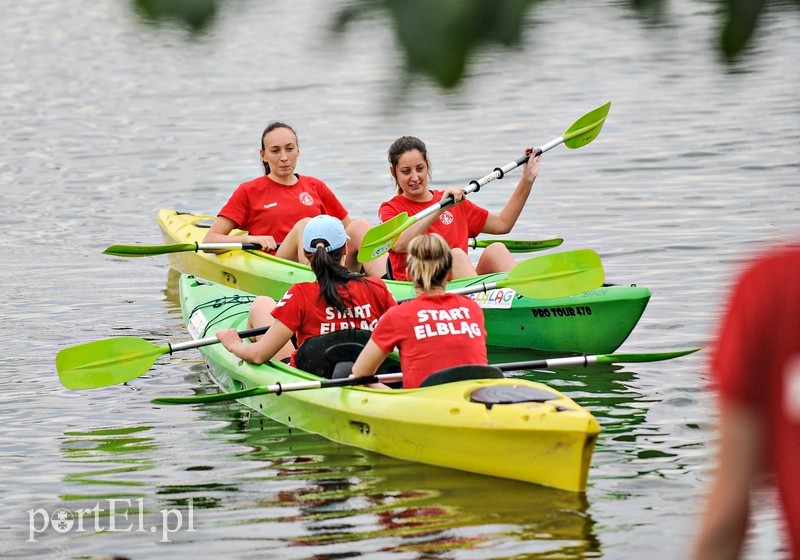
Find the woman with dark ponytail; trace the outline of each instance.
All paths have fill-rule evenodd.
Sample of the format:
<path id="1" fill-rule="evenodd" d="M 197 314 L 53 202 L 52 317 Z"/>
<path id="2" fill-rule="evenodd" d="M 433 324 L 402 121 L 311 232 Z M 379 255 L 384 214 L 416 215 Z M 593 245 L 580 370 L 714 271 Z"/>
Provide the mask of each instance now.
<path id="1" fill-rule="evenodd" d="M 260 296 L 253 302 L 248 319 L 248 328 L 270 325 L 268 332 L 250 344 L 240 339 L 235 329 L 217 332 L 217 337 L 228 350 L 240 358 L 249 362 L 259 364 L 273 358 L 281 360 L 288 358 L 293 366 L 296 349 L 290 340 L 296 336 L 298 348 L 309 338 L 348 329 L 374 330 L 380 316 L 397 303 L 382 280 L 349 271 L 343 264 L 347 254 L 347 234 L 341 221 L 333 216 L 322 215 L 309 219 L 302 233 L 302 248 L 316 277 L 316 282 L 295 283 L 278 303 L 268 296 Z"/>
<path id="2" fill-rule="evenodd" d="M 475 266 L 467 254 L 469 238 L 483 233 L 502 234 L 509 233 L 516 223 L 527 201 L 539 171 L 541 155 L 535 156 L 535 149 L 529 146 L 523 152 L 530 157 L 522 167 L 522 175 L 515 189 L 499 213 L 492 212 L 473 203 L 465 197 L 464 189 L 451 186 L 443 190 L 428 189 L 431 176 L 431 164 L 425 142 L 413 136 L 404 136 L 397 139 L 388 149 L 389 170 L 395 181 L 396 195 L 380 205 L 378 214 L 381 221 L 386 222 L 403 212 L 412 216 L 432 206 L 448 195 L 453 197 L 454 204 L 446 206 L 420 220 L 401 233 L 388 253 L 389 269 L 394 280 L 407 280 L 407 255 L 410 241 L 420 235 L 427 233 L 437 233 L 447 241 L 453 253 L 453 278 L 459 278 L 510 270 L 517 264 L 508 249 L 502 243 L 493 243 L 484 250 Z"/>
<path id="3" fill-rule="evenodd" d="M 403 374 L 403 388 L 417 388 L 430 374 L 444 369 L 467 364 L 487 365 L 486 333 L 483 312 L 476 302 L 466 296 L 445 292 L 445 285 L 452 274 L 453 258 L 450 248 L 444 238 L 437 234 L 425 234 L 414 238 L 408 245 L 408 274 L 416 289 L 417 297 L 391 309 L 382 316 L 371 336 L 352 368 L 352 377 L 370 376 L 375 373 L 388 354 L 397 347 L 400 354 L 400 364 Z"/>
<path id="4" fill-rule="evenodd" d="M 254 243 L 260 245 L 264 251 L 273 252 L 279 257 L 303 263 L 307 262 L 301 243 L 303 229 L 310 218 L 324 214 L 332 215 L 343 222 L 349 237 L 349 250 L 345 264 L 349 270 L 360 271 L 362 265 L 357 262 L 356 256 L 364 235 L 371 227 L 365 219 L 352 219 L 343 205 L 324 182 L 314 177 L 294 173 L 301 150 L 295 130 L 284 122 L 271 122 L 262 133 L 260 155 L 264 170 L 264 175 L 240 184 L 220 211 L 204 239 L 203 243 Z M 382 277 L 386 272 L 385 258 L 363 264 L 365 272 L 371 276 Z M 246 230 L 247 236 L 230 236 L 232 229 Z"/>

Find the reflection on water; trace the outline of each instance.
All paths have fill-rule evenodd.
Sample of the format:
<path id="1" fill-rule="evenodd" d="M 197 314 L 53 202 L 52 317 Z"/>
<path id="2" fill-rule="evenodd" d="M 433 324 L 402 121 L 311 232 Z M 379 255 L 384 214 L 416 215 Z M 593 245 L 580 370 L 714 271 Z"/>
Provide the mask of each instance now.
<path id="1" fill-rule="evenodd" d="M 475 550 L 499 547 L 508 551 L 532 550 L 530 543 L 535 541 L 536 551 L 591 551 L 596 545 L 592 532 L 593 523 L 587 512 L 588 504 L 584 495 L 411 463 L 329 443 L 321 438 L 291 430 L 258 415 L 238 417 L 239 406 L 214 412 L 236 417 L 223 431 L 235 430 L 252 450 L 239 459 L 257 462 L 263 469 L 263 475 L 274 480 L 278 489 L 259 496 L 258 507 L 266 510 L 261 521 L 300 524 L 300 534 L 284 538 L 289 546 L 311 547 L 321 552 L 348 546 L 353 550 L 378 550 L 394 553 L 412 553 L 419 556 L 437 555 L 454 550 Z"/>
<path id="2" fill-rule="evenodd" d="M 97 429 L 82 432 L 76 431 L 65 432 L 61 447 L 64 462 L 76 464 L 93 464 L 96 468 L 67 473 L 64 478 L 65 482 L 86 486 L 81 493 L 72 493 L 61 496 L 66 501 L 115 498 L 121 495 L 117 492 L 110 492 L 102 487 L 132 487 L 143 486 L 143 481 L 136 481 L 134 473 L 138 471 L 151 470 L 154 466 L 154 459 L 151 452 L 157 447 L 154 438 L 145 436 L 151 426 L 136 426 L 119 428 Z M 132 497 L 126 493 L 125 497 Z"/>

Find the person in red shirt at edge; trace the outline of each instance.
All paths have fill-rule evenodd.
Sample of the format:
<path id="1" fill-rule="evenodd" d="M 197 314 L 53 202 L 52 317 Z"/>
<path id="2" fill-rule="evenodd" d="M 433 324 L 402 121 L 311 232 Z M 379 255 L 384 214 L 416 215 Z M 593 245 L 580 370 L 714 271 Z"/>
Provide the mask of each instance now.
<path id="1" fill-rule="evenodd" d="M 395 299 L 382 280 L 348 271 L 343 265 L 347 252 L 345 228 L 339 219 L 327 215 L 310 218 L 303 232 L 302 242 L 304 251 L 317 280 L 313 282 L 303 282 L 292 285 L 279 302 L 267 296 L 258 296 L 252 305 L 248 318 L 248 328 L 270 325 L 269 330 L 252 344 L 244 342 L 233 328 L 218 332 L 217 337 L 227 350 L 246 361 L 260 365 L 270 359 L 287 360 L 293 366 L 296 352 L 291 340 L 296 335 L 298 349 L 308 338 L 350 328 L 355 329 L 374 330 L 380 316 L 396 305 Z"/>
<path id="2" fill-rule="evenodd" d="M 696 560 L 740 558 L 746 537 L 752 492 L 768 481 L 775 484 L 786 537 L 782 558 L 800 559 L 800 244 L 769 250 L 748 264 L 732 290 L 725 315 L 721 323 L 710 361 L 711 376 L 718 394 L 720 407 L 717 468 L 692 558 Z"/>
<path id="3" fill-rule="evenodd" d="M 378 214 L 381 221 L 385 222 L 405 211 L 410 217 L 437 203 L 446 195 L 452 195 L 455 203 L 440 210 L 420 220 L 401 234 L 389 252 L 390 277 L 397 280 L 407 280 L 406 255 L 410 241 L 423 233 L 438 233 L 447 241 L 453 252 L 453 278 L 460 278 L 495 272 L 512 270 L 516 263 L 508 249 L 502 243 L 494 243 L 484 249 L 475 267 L 467 254 L 469 237 L 476 237 L 479 233 L 502 234 L 510 232 L 519 217 L 531 191 L 539 170 L 541 156 L 532 157 L 524 164 L 522 175 L 514 191 L 503 209 L 496 215 L 466 199 L 463 189 L 448 186 L 444 191 L 428 189 L 428 182 L 431 176 L 431 165 L 424 141 L 412 136 L 404 136 L 397 139 L 388 150 L 390 172 L 396 181 L 397 195 L 380 205 Z M 526 155 L 533 153 L 534 149 L 530 147 L 525 150 Z"/>
<path id="4" fill-rule="evenodd" d="M 302 233 L 308 219 L 321 214 L 332 215 L 342 221 L 349 236 L 346 266 L 350 271 L 361 271 L 362 265 L 355 259 L 365 233 L 371 228 L 365 219 L 353 220 L 339 200 L 324 182 L 314 177 L 296 174 L 295 170 L 301 150 L 293 127 L 281 122 L 271 122 L 262 134 L 260 153 L 264 168 L 264 175 L 240 184 L 220 211 L 204 239 L 203 243 L 257 243 L 266 251 L 273 252 L 279 257 L 307 264 L 301 243 Z M 382 277 L 386 270 L 386 256 L 363 265 L 363 270 L 368 276 Z M 231 231 L 235 228 L 247 231 L 246 236 L 230 236 Z"/>
<path id="5" fill-rule="evenodd" d="M 488 364 L 483 310 L 475 302 L 464 295 L 445 293 L 445 286 L 452 272 L 453 255 L 446 241 L 437 234 L 427 234 L 413 238 L 408 248 L 408 272 L 417 292 L 417 297 L 392 308 L 382 316 L 366 345 L 353 365 L 351 378 L 373 375 L 387 355 L 396 347 L 400 354 L 400 364 L 403 375 L 403 388 L 417 388 L 427 376 L 442 369 L 467 364 Z M 383 384 L 371 384 L 374 388 Z"/>

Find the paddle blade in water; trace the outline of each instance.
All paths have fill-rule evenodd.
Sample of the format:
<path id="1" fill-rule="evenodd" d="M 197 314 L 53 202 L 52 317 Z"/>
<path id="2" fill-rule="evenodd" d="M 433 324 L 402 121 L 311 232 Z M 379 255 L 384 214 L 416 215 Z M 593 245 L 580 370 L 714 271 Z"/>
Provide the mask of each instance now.
<path id="1" fill-rule="evenodd" d="M 501 287 L 506 286 L 510 287 L 526 297 L 533 299 L 552 299 L 576 295 L 602 286 L 605 278 L 603 268 L 598 254 L 589 248 L 546 255 L 525 260 L 515 266 L 505 279 L 497 283 Z"/>
<path id="2" fill-rule="evenodd" d="M 141 257 L 187 251 L 195 251 L 197 246 L 193 243 L 188 243 L 184 244 L 162 245 L 150 246 L 152 245 L 113 245 L 107 248 L 103 253 L 123 257 Z"/>
<path id="3" fill-rule="evenodd" d="M 693 349 L 674 351 L 650 353 L 622 354 L 616 354 L 598 355 L 596 359 L 597 363 L 629 363 L 650 362 L 667 360 L 687 355 L 701 350 L 701 348 L 691 348 Z"/>
<path id="4" fill-rule="evenodd" d="M 59 351 L 56 357 L 56 368 L 62 384 L 69 389 L 85 389 L 102 387 L 126 382 L 140 376 L 148 370 L 159 356 L 170 351 L 169 346 L 157 346 L 143 339 L 135 337 L 116 337 L 73 346 Z"/>
<path id="5" fill-rule="evenodd" d="M 570 149 L 576 149 L 586 145 L 591 142 L 599 135 L 610 109 L 611 102 L 609 102 L 586 114 L 575 122 L 563 135 L 565 146 Z"/>

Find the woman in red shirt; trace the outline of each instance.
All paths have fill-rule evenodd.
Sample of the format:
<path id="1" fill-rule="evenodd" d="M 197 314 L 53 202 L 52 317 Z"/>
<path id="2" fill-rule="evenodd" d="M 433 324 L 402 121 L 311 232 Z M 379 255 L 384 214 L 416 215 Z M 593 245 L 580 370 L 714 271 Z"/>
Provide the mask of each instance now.
<path id="1" fill-rule="evenodd" d="M 437 203 L 446 195 L 452 195 L 455 203 L 440 210 L 420 220 L 401 234 L 389 253 L 392 278 L 399 280 L 407 280 L 406 255 L 411 240 L 425 233 L 438 233 L 447 241 L 453 252 L 453 277 L 458 278 L 494 272 L 511 270 L 516 263 L 508 249 L 500 243 L 494 243 L 483 251 L 477 266 L 473 266 L 467 253 L 468 239 L 481 233 L 502 234 L 510 232 L 519 217 L 538 174 L 541 155 L 530 158 L 524 165 L 521 179 L 505 206 L 497 215 L 466 200 L 463 189 L 449 187 L 443 191 L 427 189 L 431 168 L 426 146 L 418 137 L 404 136 L 395 141 L 388 150 L 390 171 L 396 182 L 397 195 L 379 206 L 379 218 L 383 223 L 403 212 L 413 215 Z M 534 150 L 529 147 L 524 151 L 529 156 Z"/>
<path id="2" fill-rule="evenodd" d="M 414 283 L 418 296 L 391 309 L 384 314 L 352 368 L 352 378 L 372 375 L 395 347 L 399 349 L 404 388 L 418 387 L 427 376 L 442 369 L 467 364 L 488 364 L 483 310 L 473 300 L 463 295 L 446 293 L 445 286 L 452 271 L 453 255 L 447 243 L 438 233 L 415 237 L 408 246 L 408 274 Z"/>
<path id="3" fill-rule="evenodd" d="M 302 233 L 309 219 L 324 214 L 334 216 L 343 222 L 349 237 L 346 268 L 357 272 L 362 266 L 355 258 L 365 233 L 369 230 L 369 223 L 362 219 L 353 220 L 343 205 L 324 182 L 316 178 L 294 173 L 301 150 L 293 127 L 281 122 L 273 122 L 262 132 L 260 153 L 265 174 L 252 180 L 240 184 L 220 211 L 204 239 L 203 243 L 255 243 L 282 258 L 307 263 L 302 246 Z M 371 276 L 382 277 L 385 273 L 385 258 L 364 264 L 364 271 Z M 231 231 L 235 228 L 247 231 L 246 236 L 230 236 Z"/>
<path id="4" fill-rule="evenodd" d="M 291 358 L 290 363 L 294 365 L 295 349 L 290 339 L 296 335 L 298 348 L 309 338 L 346 329 L 374 330 L 380 316 L 390 308 L 396 306 L 396 302 L 382 280 L 347 271 L 342 264 L 347 254 L 347 235 L 341 221 L 331 216 L 321 215 L 310 219 L 303 232 L 303 250 L 317 278 L 315 282 L 295 283 L 278 303 L 268 296 L 260 296 L 253 302 L 248 319 L 248 328 L 270 325 L 268 332 L 251 344 L 240 339 L 235 328 L 218 332 L 217 337 L 226 348 L 238 357 L 249 362 L 259 364 L 273 358 L 280 359 Z"/>

